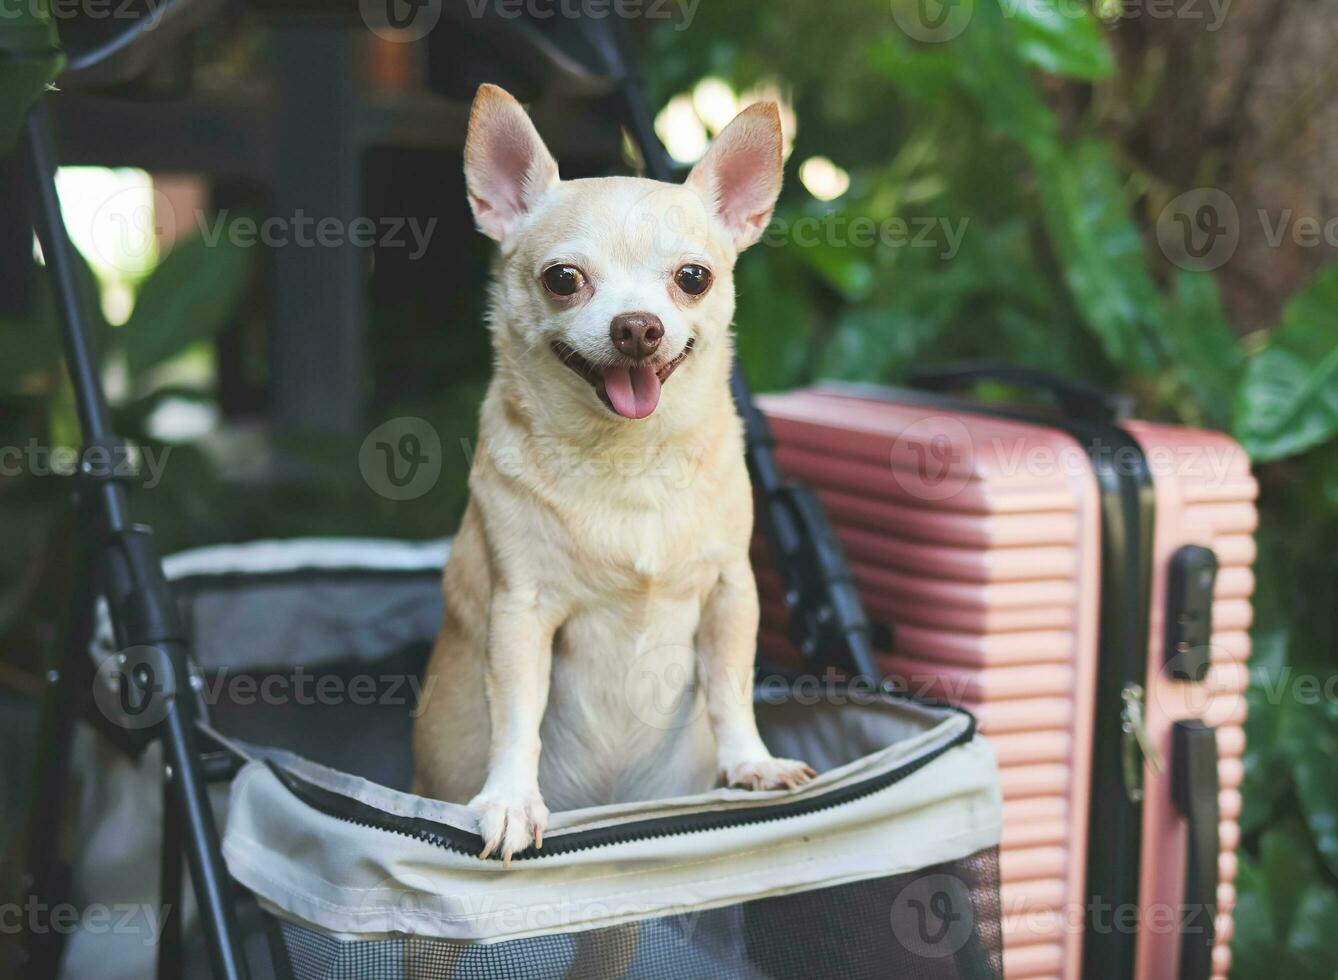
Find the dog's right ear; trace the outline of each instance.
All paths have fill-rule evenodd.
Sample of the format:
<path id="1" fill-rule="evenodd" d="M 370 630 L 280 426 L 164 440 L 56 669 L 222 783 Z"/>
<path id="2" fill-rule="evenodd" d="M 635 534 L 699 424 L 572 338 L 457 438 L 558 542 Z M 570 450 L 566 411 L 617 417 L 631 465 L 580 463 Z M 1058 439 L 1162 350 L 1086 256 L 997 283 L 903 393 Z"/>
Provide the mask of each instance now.
<path id="1" fill-rule="evenodd" d="M 483 84 L 478 90 L 472 106 L 464 153 L 464 167 L 469 200 L 479 230 L 499 242 L 507 238 L 538 199 L 559 180 L 557 165 L 523 108 L 507 91 L 495 85 Z"/>

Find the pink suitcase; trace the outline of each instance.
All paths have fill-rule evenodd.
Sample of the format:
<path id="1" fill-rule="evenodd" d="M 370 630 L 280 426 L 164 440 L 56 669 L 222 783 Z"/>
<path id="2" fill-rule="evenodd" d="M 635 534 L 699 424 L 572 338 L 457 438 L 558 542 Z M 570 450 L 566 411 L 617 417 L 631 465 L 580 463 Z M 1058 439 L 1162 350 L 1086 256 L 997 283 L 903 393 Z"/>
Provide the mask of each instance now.
<path id="1" fill-rule="evenodd" d="M 958 703 L 973 710 L 998 753 L 1004 799 L 1002 891 L 1006 977 L 1225 977 L 1228 965 L 1251 608 L 1255 484 L 1242 449 L 1221 434 L 1119 419 L 1118 405 L 1089 388 L 1019 369 L 972 365 L 921 379 L 938 390 L 989 379 L 1047 389 L 1060 405 L 1056 412 L 973 402 L 934 391 L 828 386 L 758 399 L 771 425 L 782 470 L 816 488 L 842 541 L 879 641 L 883 672 L 912 693 Z M 760 542 L 757 551 L 764 624 L 759 646 L 764 660 L 792 668 L 805 666 L 776 624 L 786 622 L 780 582 Z"/>

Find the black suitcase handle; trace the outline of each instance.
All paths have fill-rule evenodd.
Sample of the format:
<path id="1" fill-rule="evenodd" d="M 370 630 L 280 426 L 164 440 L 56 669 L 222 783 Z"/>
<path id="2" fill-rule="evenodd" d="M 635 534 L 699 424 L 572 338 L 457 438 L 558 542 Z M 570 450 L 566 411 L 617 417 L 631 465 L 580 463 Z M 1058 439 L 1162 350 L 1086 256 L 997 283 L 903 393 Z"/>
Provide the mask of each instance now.
<path id="1" fill-rule="evenodd" d="M 1212 974 L 1217 906 L 1218 860 L 1220 849 L 1219 826 L 1219 784 L 1216 730 L 1197 720 L 1182 720 L 1174 723 L 1172 733 L 1172 797 L 1177 810 L 1187 819 L 1188 833 L 1184 896 L 1182 904 L 1180 963 L 1178 977 L 1182 980 L 1209 980 Z"/>
<path id="2" fill-rule="evenodd" d="M 915 388 L 941 392 L 957 390 L 979 382 L 995 382 L 1039 391 L 1051 397 L 1058 408 L 1068 416 L 1109 422 L 1127 418 L 1131 412 L 1131 399 L 1126 395 L 1108 392 L 1095 386 L 1043 370 L 1010 363 L 982 360 L 958 361 L 942 366 L 918 369 L 911 373 L 908 383 Z"/>

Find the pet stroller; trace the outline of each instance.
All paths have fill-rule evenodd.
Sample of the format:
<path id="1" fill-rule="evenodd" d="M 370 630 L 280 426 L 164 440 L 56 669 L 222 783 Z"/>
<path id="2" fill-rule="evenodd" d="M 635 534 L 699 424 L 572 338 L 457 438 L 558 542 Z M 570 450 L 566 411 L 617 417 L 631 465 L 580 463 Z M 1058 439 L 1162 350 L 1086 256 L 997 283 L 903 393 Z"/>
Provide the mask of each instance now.
<path id="1" fill-rule="evenodd" d="M 50 931 L 29 935 L 29 973 L 41 976 L 157 976 L 276 977 L 1000 977 L 997 849 L 1001 817 L 994 757 L 965 711 L 900 696 L 876 680 L 865 620 L 842 554 L 812 493 L 779 477 L 765 424 L 737 373 L 733 387 L 748 430 L 748 459 L 764 528 L 783 575 L 794 641 L 812 664 L 846 661 L 851 682 L 811 695 L 775 681 L 757 691 L 759 725 L 774 751 L 802 756 L 820 770 L 819 779 L 793 794 L 717 790 L 697 796 L 555 814 L 542 851 L 522 853 L 511 866 L 476 857 L 482 845 L 468 810 L 407 793 L 409 723 L 424 656 L 440 620 L 439 573 L 449 545 L 374 541 L 264 542 L 191 551 L 160 562 L 150 529 L 128 521 L 126 489 L 103 460 L 120 458 L 74 286 L 73 257 L 52 182 L 56 160 L 42 105 L 28 117 L 25 150 L 35 188 L 38 235 L 56 288 L 64 347 L 86 443 L 79 478 L 83 557 L 69 640 L 51 685 L 31 855 L 31 895 L 40 903 L 147 913 L 140 924 L 82 921 L 66 944 Z M 499 19 L 485 12 L 460 26 L 487 35 L 493 49 L 589 80 L 596 75 L 564 48 L 572 32 L 641 150 L 650 176 L 670 175 L 614 21 Z M 94 75 L 118 56 L 143 65 L 150 26 L 156 44 L 179 36 L 213 11 L 211 0 L 166 0 L 151 18 L 106 20 L 70 34 L 69 66 Z M 83 782 L 74 814 L 65 814 L 64 792 L 72 770 Z M 64 862 L 60 828 L 74 826 L 74 860 Z"/>

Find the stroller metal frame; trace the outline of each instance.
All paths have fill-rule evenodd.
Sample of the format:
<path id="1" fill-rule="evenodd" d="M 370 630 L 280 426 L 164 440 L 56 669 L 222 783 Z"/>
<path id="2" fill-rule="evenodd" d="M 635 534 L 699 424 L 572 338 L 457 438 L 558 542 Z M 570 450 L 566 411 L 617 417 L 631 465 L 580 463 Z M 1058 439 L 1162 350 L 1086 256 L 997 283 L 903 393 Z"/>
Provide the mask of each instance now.
<path id="1" fill-rule="evenodd" d="M 42 767 L 30 871 L 32 893 L 45 898 L 59 893 L 57 841 L 71 730 L 80 701 L 76 677 L 88 678 L 86 643 L 93 595 L 106 595 L 119 647 L 137 659 L 122 675 L 122 697 L 141 699 L 142 711 L 156 698 L 164 716 L 153 732 L 163 746 L 166 825 L 180 828 L 181 846 L 190 869 L 215 976 L 229 980 L 243 980 L 250 975 L 242 956 L 218 836 L 202 769 L 184 631 L 163 573 L 151 528 L 130 522 L 127 493 L 110 463 L 124 448 L 112 429 L 109 411 L 97 372 L 88 327 L 80 307 L 73 247 L 64 226 L 54 182 L 56 163 L 46 106 L 39 104 L 29 113 L 24 150 L 37 201 L 36 230 L 55 288 L 64 354 L 76 398 L 84 445 L 78 470 L 81 555 L 86 561 L 75 600 L 85 603 L 65 644 L 44 732 L 49 756 Z M 34 976 L 54 972 L 59 956 L 58 944 L 32 937 L 28 963 Z"/>
<path id="2" fill-rule="evenodd" d="M 62 347 L 77 406 L 83 441 L 76 487 L 79 530 L 79 559 L 72 611 L 57 667 L 51 672 L 41 734 L 41 754 L 25 885 L 39 901 L 59 901 L 66 883 L 59 847 L 71 735 L 95 679 L 88 652 L 95 599 L 105 596 L 118 648 L 120 695 L 125 702 L 160 712 L 162 719 L 139 735 L 162 744 L 164 771 L 164 824 L 160 898 L 168 915 L 158 953 L 159 978 L 181 975 L 180 908 L 181 856 L 189 867 L 212 970 L 222 980 L 246 980 L 250 974 L 237 924 L 233 885 L 221 857 L 219 835 L 207 794 L 208 782 L 231 777 L 231 769 L 207 750 L 199 731 L 186 635 L 165 577 L 151 528 L 130 521 L 128 494 L 112 463 L 125 448 L 113 430 L 76 277 L 76 257 L 63 220 L 54 180 L 57 162 L 46 106 L 39 101 L 28 117 L 22 150 L 35 195 L 35 228 L 54 287 Z M 746 428 L 747 462 L 760 505 L 759 518 L 785 582 L 792 639 L 809 660 L 829 663 L 844 658 L 854 673 L 876 678 L 868 625 L 842 550 L 814 492 L 782 477 L 773 457 L 771 434 L 736 365 L 730 385 Z M 642 153 L 649 178 L 671 180 L 673 166 L 658 139 L 622 25 L 610 18 L 580 22 L 588 40 L 616 82 L 623 121 Z M 153 18 L 141 18 L 93 48 L 69 58 L 69 71 L 87 71 L 136 44 Z M 58 935 L 29 933 L 26 951 L 29 977 L 54 977 L 62 950 Z M 196 23 L 210 0 L 165 0 L 155 22 Z"/>

